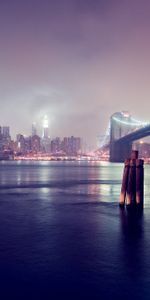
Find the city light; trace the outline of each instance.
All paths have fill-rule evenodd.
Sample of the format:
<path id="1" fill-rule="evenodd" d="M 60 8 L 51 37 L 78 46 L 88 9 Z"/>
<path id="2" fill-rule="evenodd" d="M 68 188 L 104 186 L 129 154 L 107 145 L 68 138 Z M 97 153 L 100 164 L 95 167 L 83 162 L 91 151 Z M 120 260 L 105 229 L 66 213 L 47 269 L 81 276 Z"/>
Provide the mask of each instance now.
<path id="1" fill-rule="evenodd" d="M 31 131 L 31 135 L 17 134 L 16 140 L 11 140 L 10 130 L 9 126 L 4 126 L 0 127 L 0 159 L 23 160 L 74 160 L 103 161 L 107 161 L 111 160 L 112 154 L 118 159 L 119 154 L 121 158 L 121 150 L 115 150 L 116 144 L 114 143 L 120 139 L 122 143 L 123 138 L 127 138 L 131 136 L 132 133 L 136 135 L 138 134 L 138 139 L 140 141 L 135 144 L 135 147 L 138 148 L 148 161 L 150 157 L 150 149 L 149 144 L 143 141 L 143 137 L 148 136 L 150 130 L 148 126 L 149 122 L 142 122 L 135 119 L 131 117 L 129 113 L 125 112 L 116 112 L 110 119 L 106 132 L 104 136 L 102 136 L 102 141 L 98 147 L 94 149 L 94 147 L 89 150 L 89 147 L 85 147 L 85 143 L 82 141 L 81 137 L 75 137 L 73 136 L 61 138 L 59 137 L 52 138 L 49 134 L 49 121 L 46 113 L 43 117 L 42 124 L 42 130 L 41 134 L 38 134 L 36 123 L 32 123 Z M 135 140 L 133 136 L 133 142 L 137 140 L 135 135 Z M 145 124 L 145 129 L 143 128 Z M 146 133 L 144 131 L 146 128 Z M 139 138 L 140 133 L 140 139 Z"/>
<path id="2" fill-rule="evenodd" d="M 43 128 L 48 128 L 48 126 L 49 124 L 47 115 L 45 115 L 43 119 Z"/>

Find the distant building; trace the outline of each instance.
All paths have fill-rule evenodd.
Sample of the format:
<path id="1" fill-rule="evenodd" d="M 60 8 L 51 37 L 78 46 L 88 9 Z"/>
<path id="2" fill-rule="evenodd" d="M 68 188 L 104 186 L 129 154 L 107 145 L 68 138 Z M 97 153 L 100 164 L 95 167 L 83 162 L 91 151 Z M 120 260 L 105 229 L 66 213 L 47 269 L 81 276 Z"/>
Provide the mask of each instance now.
<path id="1" fill-rule="evenodd" d="M 33 136 L 37 135 L 37 131 L 36 124 L 35 121 L 32 125 L 32 136 Z"/>
<path id="2" fill-rule="evenodd" d="M 70 137 L 65 137 L 62 142 L 62 150 L 68 155 L 77 155 L 81 150 L 81 138 L 72 136 Z"/>
<path id="3" fill-rule="evenodd" d="M 25 153 L 30 153 L 32 151 L 31 146 L 31 136 L 27 137 L 25 137 Z"/>
<path id="4" fill-rule="evenodd" d="M 37 153 L 40 152 L 41 148 L 41 140 L 39 136 L 37 135 L 35 135 L 31 137 L 31 149 L 33 153 Z"/>
<path id="5" fill-rule="evenodd" d="M 47 116 L 45 114 L 43 121 L 43 131 L 42 138 L 44 139 L 48 139 L 49 135 L 49 131 L 48 120 Z"/>
<path id="6" fill-rule="evenodd" d="M 20 154 L 24 154 L 26 152 L 26 148 L 25 139 L 23 135 L 21 134 L 17 134 L 17 139 L 16 137 L 17 145 L 17 152 L 22 153 Z"/>
<path id="7" fill-rule="evenodd" d="M 11 136 L 10 135 L 10 127 L 8 126 L 2 126 L 4 127 L 0 127 L 0 148 L 3 152 L 4 151 L 8 149 L 10 149 Z"/>
<path id="8" fill-rule="evenodd" d="M 42 152 L 49 153 L 51 152 L 51 148 L 49 134 L 49 128 L 47 115 L 45 115 L 43 119 L 42 132 L 41 148 Z"/>
<path id="9" fill-rule="evenodd" d="M 50 138 L 44 138 L 46 139 L 42 138 L 41 141 L 41 151 L 45 153 L 51 153 L 51 142 Z"/>
<path id="10" fill-rule="evenodd" d="M 61 141 L 59 137 L 54 138 L 56 139 L 51 140 L 51 144 L 50 149 L 51 147 L 51 153 L 56 154 L 60 152 L 61 150 L 62 152 L 62 148 L 61 145 L 62 145 Z"/>
<path id="11" fill-rule="evenodd" d="M 10 138 L 10 127 L 8 126 L 3 126 L 2 129 L 1 133 L 2 131 L 3 138 Z"/>

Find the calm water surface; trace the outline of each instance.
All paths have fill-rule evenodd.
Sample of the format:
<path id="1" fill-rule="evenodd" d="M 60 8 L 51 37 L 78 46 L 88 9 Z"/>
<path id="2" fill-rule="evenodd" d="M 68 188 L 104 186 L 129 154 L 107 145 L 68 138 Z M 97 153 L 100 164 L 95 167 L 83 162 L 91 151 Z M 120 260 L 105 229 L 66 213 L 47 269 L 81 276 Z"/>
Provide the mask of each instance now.
<path id="1" fill-rule="evenodd" d="M 145 166 L 145 206 L 143 214 L 123 211 L 119 209 L 118 204 L 123 165 L 121 164 L 77 162 L 0 162 L 0 291 L 1 299 L 113 299 L 150 299 L 150 166 Z"/>

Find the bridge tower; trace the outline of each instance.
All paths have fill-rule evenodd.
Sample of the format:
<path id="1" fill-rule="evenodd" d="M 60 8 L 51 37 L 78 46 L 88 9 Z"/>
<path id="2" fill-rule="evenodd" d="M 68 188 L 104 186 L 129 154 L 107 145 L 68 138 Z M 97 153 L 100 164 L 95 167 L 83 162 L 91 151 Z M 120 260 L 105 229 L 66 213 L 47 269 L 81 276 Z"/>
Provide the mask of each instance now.
<path id="1" fill-rule="evenodd" d="M 127 112 L 116 112 L 111 116 L 110 125 L 110 161 L 113 162 L 123 162 L 124 160 L 130 156 L 131 151 L 132 147 L 132 143 L 128 143 L 120 142 L 119 139 L 120 139 L 131 132 L 131 128 L 130 124 L 132 123 L 130 114 Z"/>

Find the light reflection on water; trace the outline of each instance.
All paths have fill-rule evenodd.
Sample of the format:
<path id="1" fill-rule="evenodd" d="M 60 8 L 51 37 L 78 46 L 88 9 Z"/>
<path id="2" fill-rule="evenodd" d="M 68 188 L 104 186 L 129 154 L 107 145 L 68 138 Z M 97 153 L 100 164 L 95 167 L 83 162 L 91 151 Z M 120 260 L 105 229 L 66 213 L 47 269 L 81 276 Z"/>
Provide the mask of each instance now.
<path id="1" fill-rule="evenodd" d="M 123 164 L 113 164 L 106 162 L 96 162 L 92 163 L 80 162 L 21 162 L 1 162 L 0 178 L 1 186 L 1 192 L 4 193 L 4 187 L 11 186 L 14 188 L 32 188 L 32 193 L 38 193 L 42 198 L 42 194 L 48 194 L 54 191 L 60 193 L 83 195 L 92 195 L 96 197 L 98 201 L 117 202 L 119 197 L 123 170 Z M 150 166 L 146 165 L 145 168 L 145 205 L 149 206 L 150 186 Z"/>
<path id="2" fill-rule="evenodd" d="M 46 299 L 47 294 L 52 299 L 68 299 L 140 299 L 145 300 L 150 298 L 149 286 L 150 278 L 150 262 L 149 258 L 150 248 L 150 237 L 149 233 L 150 225 L 150 166 L 145 166 L 145 212 L 120 210 L 118 205 L 123 167 L 122 164 L 76 162 L 1 162 L 0 167 L 0 276 L 2 293 L 8 294 L 8 299 L 13 299 L 13 292 L 17 300 L 17 294 L 21 295 L 21 299 L 34 299 L 32 295 L 37 299 Z"/>

